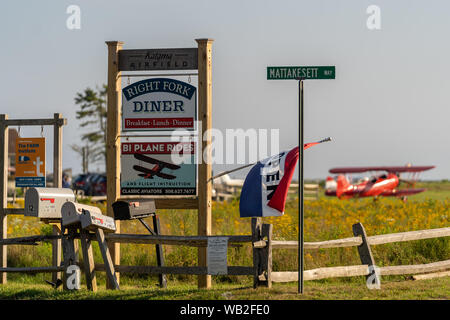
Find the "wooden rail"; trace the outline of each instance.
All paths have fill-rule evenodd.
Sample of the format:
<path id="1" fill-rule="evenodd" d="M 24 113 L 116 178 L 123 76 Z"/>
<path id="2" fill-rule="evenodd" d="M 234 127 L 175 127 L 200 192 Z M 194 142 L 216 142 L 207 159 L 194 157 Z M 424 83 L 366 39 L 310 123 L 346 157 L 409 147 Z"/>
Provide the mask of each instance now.
<path id="1" fill-rule="evenodd" d="M 154 244 L 175 245 L 182 245 L 196 247 L 206 247 L 207 245 L 208 238 L 221 237 L 224 236 L 185 236 L 151 235 L 129 234 L 107 234 L 106 239 L 111 242 L 120 243 Z M 252 241 L 252 236 L 240 235 L 242 236 L 226 236 L 228 239 L 228 245 L 233 246 L 234 244 L 238 244 Z"/>
<path id="2" fill-rule="evenodd" d="M 378 245 L 390 243 L 419 240 L 450 236 L 450 227 L 445 228 L 432 229 L 380 235 L 366 237 L 366 242 L 359 236 L 333 240 L 316 242 L 304 242 L 304 248 L 309 250 L 329 248 L 352 247 L 357 246 L 359 254 L 370 254 L 370 245 Z M 338 277 L 365 276 L 370 276 L 369 264 L 361 264 L 361 265 L 320 268 L 308 270 L 304 270 L 304 280 L 313 280 Z M 413 265 L 389 266 L 378 268 L 380 275 L 405 275 L 410 274 L 440 272 L 437 276 L 442 276 L 442 272 L 450 269 L 450 260 L 446 260 L 427 264 Z M 268 239 L 263 239 L 253 243 L 255 248 L 265 248 L 270 243 L 271 249 L 298 249 L 298 241 L 279 241 Z M 283 282 L 298 281 L 298 272 L 272 272 L 270 281 L 277 282 Z M 359 228 L 364 229 L 360 223 L 353 226 L 354 230 Z M 369 257 L 372 259 L 365 263 L 373 262 L 373 257 Z M 368 257 L 360 257 L 364 260 L 367 261 Z M 360 250 L 364 245 L 366 249 Z"/>
<path id="3" fill-rule="evenodd" d="M 161 267 L 155 266 L 130 266 L 116 265 L 115 268 L 116 271 L 121 273 L 140 274 L 174 274 L 197 275 L 208 275 L 208 268 L 199 266 L 190 266 L 186 267 L 168 266 Z M 254 275 L 254 267 L 238 266 L 227 266 L 228 271 L 227 274 L 230 275 Z M 95 264 L 95 271 L 105 271 L 105 266 L 101 264 Z"/>
<path id="4" fill-rule="evenodd" d="M 450 236 L 450 227 L 445 228 L 433 229 L 396 233 L 372 236 L 368 236 L 369 245 L 376 245 L 399 242 L 428 239 L 433 238 Z M 361 237 L 351 237 L 347 238 L 317 242 L 304 242 L 304 249 L 306 249 L 338 248 L 339 247 L 350 247 L 362 245 L 362 241 Z M 298 249 L 298 241 L 282 241 L 272 240 L 272 247 L 275 249 Z M 260 249 L 266 245 L 264 241 L 257 244 L 256 244 Z"/>
<path id="5" fill-rule="evenodd" d="M 369 275 L 369 265 L 355 265 L 353 266 L 344 266 L 321 268 L 306 270 L 304 272 L 304 280 L 315 280 L 327 278 L 341 277 L 364 276 Z M 420 273 L 441 272 L 450 269 L 450 260 L 443 261 L 426 264 L 382 267 L 379 268 L 381 275 L 403 275 Z M 285 282 L 298 281 L 298 271 L 293 272 L 272 272 L 272 281 L 277 282 Z"/>

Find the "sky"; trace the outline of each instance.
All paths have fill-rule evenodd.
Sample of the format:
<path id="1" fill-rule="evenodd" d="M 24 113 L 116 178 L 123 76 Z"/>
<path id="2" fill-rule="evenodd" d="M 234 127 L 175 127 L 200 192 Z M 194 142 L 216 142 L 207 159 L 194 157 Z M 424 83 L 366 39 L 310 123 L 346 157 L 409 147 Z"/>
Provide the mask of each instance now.
<path id="1" fill-rule="evenodd" d="M 107 49 L 105 41 L 119 40 L 124 42 L 124 49 L 151 48 L 177 48 L 196 47 L 195 38 L 214 38 L 212 62 L 213 94 L 213 127 L 219 129 L 279 129 L 281 151 L 298 146 L 298 97 L 297 82 L 290 80 L 267 80 L 266 66 L 336 66 L 336 80 L 311 80 L 305 82 L 304 141 L 313 141 L 330 136 L 334 141 L 306 150 L 303 170 L 307 179 L 325 179 L 330 168 L 341 166 L 436 165 L 435 169 L 423 173 L 421 179 L 450 179 L 450 138 L 448 131 L 450 112 L 448 104 L 450 65 L 450 43 L 447 39 L 450 28 L 450 1 L 370 0 L 266 1 L 262 0 L 194 1 L 179 0 L 151 1 L 64 1 L 2 1 L 0 5 L 0 65 L 2 72 L 0 79 L 0 113 L 7 113 L 10 119 L 52 118 L 54 113 L 60 112 L 69 121 L 63 130 L 63 168 L 72 168 L 74 174 L 81 172 L 81 157 L 69 148 L 71 144 L 81 144 L 79 122 L 75 117 L 78 107 L 74 102 L 75 95 L 88 87 L 94 88 L 107 82 Z M 78 5 L 81 11 L 81 29 L 69 30 L 65 24 L 70 15 L 65 12 L 70 5 Z M 371 30 L 366 26 L 370 15 L 366 11 L 371 4 L 380 7 L 380 29 Z M 46 127 L 43 132 L 47 139 L 47 170 L 52 171 L 51 155 L 53 140 L 51 127 Z M 41 136 L 41 127 L 23 127 L 20 136 Z M 239 165 L 213 165 L 215 174 Z M 103 169 L 98 166 L 91 166 L 92 171 Z M 233 176 L 246 175 L 244 170 Z"/>

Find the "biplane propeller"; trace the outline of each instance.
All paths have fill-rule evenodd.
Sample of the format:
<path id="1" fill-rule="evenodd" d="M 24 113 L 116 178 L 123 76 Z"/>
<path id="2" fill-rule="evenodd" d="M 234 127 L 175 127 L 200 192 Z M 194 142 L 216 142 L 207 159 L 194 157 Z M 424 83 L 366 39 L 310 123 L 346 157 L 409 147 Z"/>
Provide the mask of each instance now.
<path id="1" fill-rule="evenodd" d="M 325 195 L 330 196 L 336 196 L 340 198 L 374 197 L 383 196 L 391 196 L 400 197 L 405 201 L 407 196 L 419 193 L 427 189 L 420 188 L 398 189 L 399 183 L 403 182 L 413 187 L 418 178 L 419 173 L 428 170 L 435 168 L 435 166 L 414 166 L 409 165 L 405 166 L 352 167 L 334 168 L 329 170 L 330 173 L 339 175 L 336 180 L 330 177 L 327 178 Z M 384 173 L 378 174 L 370 178 L 366 177 L 361 181 L 355 184 L 351 184 L 346 177 L 347 174 L 370 172 L 371 171 Z M 413 180 L 400 179 L 401 173 L 411 173 Z"/>
<path id="2" fill-rule="evenodd" d="M 134 154 L 134 158 L 141 161 L 155 165 L 151 168 L 147 168 L 142 166 L 136 165 L 133 166 L 133 169 L 139 172 L 138 176 L 143 177 L 146 179 L 153 179 L 154 175 L 164 179 L 169 179 L 171 180 L 176 178 L 176 176 L 169 174 L 160 172 L 165 168 L 171 169 L 172 170 L 176 170 L 180 168 L 180 166 L 170 163 L 155 159 L 151 157 L 140 154 Z"/>

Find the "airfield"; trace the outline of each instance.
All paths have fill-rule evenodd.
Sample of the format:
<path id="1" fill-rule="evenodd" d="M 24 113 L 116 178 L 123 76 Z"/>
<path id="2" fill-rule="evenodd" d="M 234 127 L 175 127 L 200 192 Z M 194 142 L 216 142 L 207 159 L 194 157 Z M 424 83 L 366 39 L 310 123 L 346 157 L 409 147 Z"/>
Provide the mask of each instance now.
<path id="1" fill-rule="evenodd" d="M 45 280 L 51 280 L 51 274 L 26 275 L 18 273 L 9 273 L 7 284 L 0 286 L 0 299 L 107 299 L 182 300 L 186 299 L 205 300 L 246 300 L 261 299 L 280 300 L 315 299 L 450 299 L 450 279 L 449 275 L 430 279 L 414 280 L 415 274 L 381 276 L 381 289 L 369 290 L 366 286 L 366 276 L 359 276 L 305 281 L 305 291 L 303 295 L 297 295 L 297 282 L 274 283 L 271 289 L 262 287 L 254 289 L 252 276 L 234 276 L 230 275 L 212 276 L 213 287 L 207 290 L 197 289 L 196 275 L 167 275 L 167 289 L 159 289 L 157 276 L 121 274 L 121 291 L 105 290 L 105 274 L 100 272 L 98 276 L 99 291 L 95 293 L 86 290 L 84 275 L 82 278 L 82 289 L 74 292 L 53 289 Z M 396 198 L 381 198 L 375 201 L 371 198 L 342 200 L 325 196 L 322 182 L 318 200 L 305 200 L 305 242 L 322 241 L 352 237 L 352 225 L 360 221 L 370 236 L 375 235 L 449 227 L 450 181 L 419 181 L 416 186 L 426 188 L 425 192 L 410 197 L 404 202 Z M 410 265 L 425 264 L 450 259 L 450 239 L 446 237 L 372 246 L 372 253 L 378 266 Z M 250 220 L 239 217 L 239 202 L 238 193 L 226 201 L 214 201 L 212 209 L 213 221 L 212 230 L 214 235 L 244 235 L 250 232 Z M 320 268 L 361 264 L 356 247 L 343 248 L 305 250 L 305 270 Z M 45 243 L 37 246 L 8 246 L 8 265 L 12 267 L 47 266 L 51 260 L 51 244 Z M 264 217 L 263 222 L 273 224 L 273 239 L 282 241 L 297 240 L 298 210 L 296 193 L 291 193 L 287 201 L 285 214 L 281 217 Z M 177 211 L 169 209 L 159 211 L 162 234 L 181 235 L 197 235 L 196 214 L 194 210 Z M 121 265 L 156 265 L 155 247 L 151 245 L 135 244 L 122 244 Z M 16 216 L 9 219 L 8 237 L 16 237 L 51 233 L 51 227 L 31 217 Z M 164 253 L 167 266 L 195 266 L 197 262 L 197 248 L 182 246 L 164 246 Z M 297 254 L 295 250 L 273 250 L 273 271 L 295 271 L 297 267 Z M 228 265 L 252 265 L 251 243 L 228 248 Z M 146 234 L 146 230 L 136 221 L 127 221 L 122 227 L 122 233 Z M 98 246 L 93 243 L 95 262 L 102 262 Z M 105 204 L 99 201 L 96 205 L 105 211 Z M 91 202 L 88 197 L 83 202 Z"/>

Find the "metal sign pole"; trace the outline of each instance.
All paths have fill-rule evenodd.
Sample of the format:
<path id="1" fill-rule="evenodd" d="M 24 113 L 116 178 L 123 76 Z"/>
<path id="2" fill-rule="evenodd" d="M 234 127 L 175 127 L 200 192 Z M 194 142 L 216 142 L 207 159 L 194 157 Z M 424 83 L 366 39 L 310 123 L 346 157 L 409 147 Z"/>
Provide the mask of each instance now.
<path id="1" fill-rule="evenodd" d="M 298 244 L 298 259 L 299 257 L 298 266 L 298 293 L 303 293 L 303 281 L 304 259 L 304 246 L 303 248 L 304 240 L 304 206 L 303 197 L 304 193 L 303 158 L 304 151 L 303 147 L 304 143 L 304 123 L 303 119 L 304 111 L 303 113 L 304 106 L 303 79 L 301 78 L 297 80 L 299 80 L 299 169 L 298 173 L 299 177 L 299 183 L 298 194 L 299 218 L 298 225 L 299 223 Z"/>

